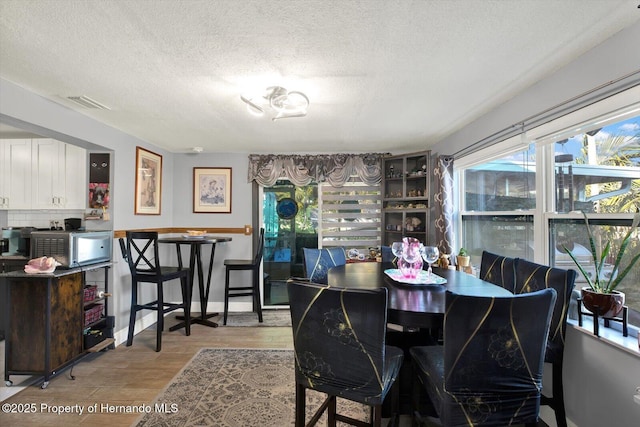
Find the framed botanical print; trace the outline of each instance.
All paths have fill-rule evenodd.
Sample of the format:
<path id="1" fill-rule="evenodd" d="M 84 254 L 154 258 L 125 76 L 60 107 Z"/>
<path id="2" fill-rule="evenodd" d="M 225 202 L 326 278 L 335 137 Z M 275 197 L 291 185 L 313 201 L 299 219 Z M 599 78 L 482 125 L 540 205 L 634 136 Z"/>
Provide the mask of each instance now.
<path id="1" fill-rule="evenodd" d="M 232 168 L 227 168 L 193 167 L 193 213 L 231 213 Z"/>
<path id="2" fill-rule="evenodd" d="M 161 211 L 161 190 L 162 168 L 162 156 L 147 150 L 140 147 L 136 147 L 136 171 L 135 194 L 135 206 L 134 213 L 138 215 L 160 215 Z"/>

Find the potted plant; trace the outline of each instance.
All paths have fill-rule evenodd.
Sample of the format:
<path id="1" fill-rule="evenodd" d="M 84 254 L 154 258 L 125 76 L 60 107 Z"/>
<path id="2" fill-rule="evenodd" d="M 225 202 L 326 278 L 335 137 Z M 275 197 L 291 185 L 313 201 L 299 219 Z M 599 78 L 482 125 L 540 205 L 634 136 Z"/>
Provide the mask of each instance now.
<path id="1" fill-rule="evenodd" d="M 456 262 L 460 269 L 464 267 L 468 267 L 470 264 L 470 257 L 467 251 L 464 247 L 461 247 L 456 258 Z"/>
<path id="2" fill-rule="evenodd" d="M 581 264 L 573 253 L 563 244 L 563 248 L 576 265 L 589 286 L 581 288 L 581 296 L 585 307 L 590 311 L 606 318 L 618 317 L 623 310 L 625 299 L 625 294 L 615 289 L 631 270 L 640 258 L 640 253 L 633 257 L 627 266 L 621 270 L 620 264 L 628 246 L 633 232 L 640 223 L 640 213 L 635 214 L 630 228 L 621 241 L 619 250 L 617 254 L 610 253 L 612 248 L 611 241 L 607 241 L 600 254 L 598 254 L 593 233 L 590 227 L 586 212 L 582 211 L 588 235 L 591 253 L 593 260 L 595 271 L 592 277 Z M 606 278 L 604 272 L 605 260 L 610 256 L 615 260 L 610 274 Z"/>

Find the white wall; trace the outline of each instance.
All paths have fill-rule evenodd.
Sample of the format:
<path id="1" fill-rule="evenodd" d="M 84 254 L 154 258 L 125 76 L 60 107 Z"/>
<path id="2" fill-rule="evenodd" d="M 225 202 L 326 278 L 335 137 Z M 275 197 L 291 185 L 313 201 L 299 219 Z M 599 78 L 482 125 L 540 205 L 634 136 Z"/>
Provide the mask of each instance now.
<path id="1" fill-rule="evenodd" d="M 564 393 L 568 419 L 576 426 L 583 427 L 613 426 L 620 427 L 637 427 L 640 423 L 640 406 L 632 400 L 636 387 L 640 387 L 640 355 L 624 351 L 599 339 L 592 335 L 568 326 L 566 340 L 564 367 Z"/>
<path id="2" fill-rule="evenodd" d="M 252 185 L 247 182 L 248 160 L 248 154 L 229 153 L 225 154 L 219 153 L 212 154 L 203 153 L 199 154 L 178 154 L 174 155 L 175 172 L 172 178 L 176 202 L 173 207 L 173 219 L 175 227 L 195 227 L 199 229 L 224 228 L 241 228 L 247 225 L 251 225 L 252 215 Z M 192 191 L 193 185 L 193 167 L 232 167 L 232 181 L 232 209 L 231 214 L 193 213 Z M 209 307 L 209 311 L 216 311 L 221 312 L 223 308 L 224 284 L 224 267 L 223 262 L 225 258 L 246 259 L 252 259 L 252 236 L 247 236 L 240 234 L 232 234 L 232 242 L 216 244 L 216 248 L 209 300 L 213 302 Z M 239 273 L 231 273 L 235 284 L 237 280 L 245 280 L 249 283 L 251 275 Z M 204 247 L 202 255 L 206 269 L 210 255 L 210 247 Z M 199 293 L 194 292 L 193 301 L 199 300 Z M 193 307 L 195 311 L 200 312 L 199 307 Z M 187 263 L 186 254 L 182 253 Z M 250 301 L 250 297 L 245 300 Z"/>

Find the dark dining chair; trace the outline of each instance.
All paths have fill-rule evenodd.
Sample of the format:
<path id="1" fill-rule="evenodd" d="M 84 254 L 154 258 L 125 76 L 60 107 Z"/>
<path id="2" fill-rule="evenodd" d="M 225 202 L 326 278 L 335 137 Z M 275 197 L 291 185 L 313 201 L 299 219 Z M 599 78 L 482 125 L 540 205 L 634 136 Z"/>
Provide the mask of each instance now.
<path id="1" fill-rule="evenodd" d="M 252 259 L 227 259 L 224 261 L 225 269 L 225 289 L 224 302 L 223 325 L 227 324 L 229 308 L 229 298 L 252 296 L 253 312 L 257 312 L 259 323 L 263 322 L 262 308 L 260 297 L 260 266 L 262 261 L 264 248 L 264 237 L 265 229 L 261 228 L 259 234 L 258 247 L 255 254 Z M 251 285 L 237 286 L 231 286 L 230 281 L 230 271 L 252 271 Z"/>
<path id="2" fill-rule="evenodd" d="M 387 288 L 357 289 L 342 288 L 290 279 L 287 284 L 292 324 L 295 364 L 296 401 L 295 408 L 295 427 L 313 426 L 326 411 L 329 426 L 335 426 L 337 421 L 359 426 L 381 426 L 382 404 L 391 389 L 393 414 L 392 421 L 397 420 L 398 390 L 396 381 L 403 359 L 402 349 L 386 345 L 385 336 L 387 321 Z M 337 413 L 336 398 L 344 399 L 370 406 L 370 423 Z M 314 390 L 326 394 L 326 399 L 306 424 L 306 389 Z"/>
<path id="3" fill-rule="evenodd" d="M 535 426 L 539 415 L 545 347 L 556 293 L 554 289 L 546 289 L 537 292 L 503 297 L 465 296 L 446 291 L 446 309 L 444 323 L 444 344 L 440 346 L 423 346 L 410 348 L 410 353 L 415 366 L 414 403 L 419 398 L 421 389 L 426 389 L 443 426 L 504 426 L 516 424 Z"/>
<path id="4" fill-rule="evenodd" d="M 381 252 L 382 262 L 384 263 L 388 263 L 392 262 L 395 258 L 392 251 L 391 246 L 388 246 L 384 245 L 382 246 L 381 247 Z"/>
<path id="5" fill-rule="evenodd" d="M 340 247 L 334 247 L 330 248 L 303 248 L 304 264 L 304 274 L 311 282 L 326 284 L 328 271 L 330 268 L 346 264 L 346 255 L 344 249 Z"/>
<path id="6" fill-rule="evenodd" d="M 531 262 L 520 258 L 516 261 L 515 268 L 516 273 L 515 294 L 523 294 L 547 288 L 552 288 L 556 290 L 558 296 L 553 311 L 548 341 L 546 347 L 545 362 L 550 364 L 552 369 L 552 396 L 542 395 L 542 404 L 550 406 L 555 412 L 557 427 L 567 427 L 564 402 L 563 383 L 563 359 L 565 343 L 566 323 L 572 293 L 577 273 L 573 269 L 566 270 L 547 266 Z"/>
<path id="7" fill-rule="evenodd" d="M 142 310 L 152 310 L 157 312 L 156 352 L 161 351 L 162 337 L 164 326 L 164 315 L 170 312 L 181 309 L 183 310 L 185 319 L 184 324 L 186 336 L 190 336 L 190 307 L 191 301 L 190 272 L 188 268 L 161 266 L 159 262 L 158 237 L 158 232 L 138 232 L 126 231 L 126 243 L 123 238 L 119 240 L 124 259 L 127 261 L 131 275 L 132 286 L 131 293 L 131 309 L 126 346 L 132 346 L 137 313 Z M 182 298 L 182 302 L 177 303 L 165 302 L 164 297 L 164 284 L 177 279 L 180 280 Z M 152 283 L 156 285 L 157 299 L 146 303 L 138 302 L 139 285 L 143 283 Z M 171 331 L 181 328 L 182 324 L 170 328 Z"/>
<path id="8" fill-rule="evenodd" d="M 516 258 L 512 258 L 492 253 L 487 251 L 483 251 L 481 259 L 480 274 L 479 278 L 505 288 L 513 293 L 515 288 L 515 266 Z"/>

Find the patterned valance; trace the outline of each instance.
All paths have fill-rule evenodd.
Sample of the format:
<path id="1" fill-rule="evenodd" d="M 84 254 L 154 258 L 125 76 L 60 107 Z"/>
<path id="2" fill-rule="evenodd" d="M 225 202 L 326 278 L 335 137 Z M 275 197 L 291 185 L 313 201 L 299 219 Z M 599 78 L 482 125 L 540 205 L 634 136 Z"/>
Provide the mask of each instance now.
<path id="1" fill-rule="evenodd" d="M 366 185 L 377 185 L 381 183 L 382 161 L 384 154 L 378 153 L 369 153 L 365 154 L 300 155 L 249 155 L 248 182 L 255 181 L 259 184 L 267 187 L 275 184 L 278 179 L 287 179 L 297 186 L 307 185 L 312 182 L 321 183 L 326 182 L 335 187 L 342 187 L 348 180 L 350 176 L 356 174 Z"/>

